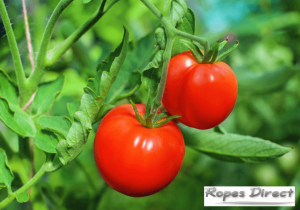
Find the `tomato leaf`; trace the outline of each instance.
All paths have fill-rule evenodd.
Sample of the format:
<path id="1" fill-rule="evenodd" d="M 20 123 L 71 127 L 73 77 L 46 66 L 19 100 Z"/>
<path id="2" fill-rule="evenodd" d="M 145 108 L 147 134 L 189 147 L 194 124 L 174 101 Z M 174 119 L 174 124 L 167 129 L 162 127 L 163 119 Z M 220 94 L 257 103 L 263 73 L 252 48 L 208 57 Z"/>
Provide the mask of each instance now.
<path id="1" fill-rule="evenodd" d="M 185 0 L 174 0 L 171 2 L 171 6 L 170 11 L 167 18 L 171 23 L 174 27 L 178 26 L 176 25 L 181 23 L 183 19 L 186 14 L 188 8 L 186 3 Z"/>
<path id="2" fill-rule="evenodd" d="M 198 151 L 206 154 L 212 157 L 222 161 L 237 162 L 247 162 L 252 163 L 265 161 L 279 157 L 289 152 L 291 148 L 278 145 L 269 141 L 254 137 L 225 133 L 227 134 L 222 134 L 210 131 L 203 131 L 188 127 L 184 125 L 180 124 L 180 127 L 184 137 L 186 145 Z"/>
<path id="3" fill-rule="evenodd" d="M 299 71 L 291 67 L 287 67 L 285 66 L 275 71 L 264 73 L 253 73 L 248 71 L 246 72 L 240 73 L 236 73 L 239 85 L 239 92 L 243 93 L 256 94 L 263 94 L 279 90 L 283 88 L 286 84 L 289 79 L 299 72 Z"/>
<path id="4" fill-rule="evenodd" d="M 0 119 L 5 125 L 18 134 L 23 137 L 32 137 L 35 135 L 36 129 L 34 123 L 30 118 L 27 113 L 22 110 L 18 107 L 12 104 L 9 104 L 7 100 L 3 98 L 0 98 Z"/>
<path id="5" fill-rule="evenodd" d="M 117 77 L 115 81 L 111 87 L 107 96 L 105 100 L 107 103 L 111 101 L 118 96 L 125 90 L 127 82 L 131 76 L 131 73 L 136 70 L 142 70 L 152 58 L 154 54 L 154 53 L 157 49 L 155 46 L 155 40 L 152 34 L 149 35 L 141 39 L 136 43 L 133 43 L 133 47 L 128 51 L 126 58 Z"/>
<path id="6" fill-rule="evenodd" d="M 44 151 L 48 153 L 57 153 L 56 151 L 56 147 L 58 143 L 58 138 L 51 132 L 47 130 L 42 130 L 38 132 L 35 137 L 35 143 L 37 147 Z"/>
<path id="7" fill-rule="evenodd" d="M 38 122 L 42 125 L 43 129 L 57 133 L 64 136 L 65 139 L 67 135 L 72 124 L 71 123 L 66 117 L 56 116 L 43 116 L 38 119 Z"/>
<path id="8" fill-rule="evenodd" d="M 74 120 L 74 113 L 79 110 L 80 105 L 80 101 L 76 101 L 72 103 L 68 103 L 67 106 L 68 112 L 71 119 Z"/>
<path id="9" fill-rule="evenodd" d="M 44 113 L 50 108 L 56 97 L 57 97 L 61 90 L 63 86 L 64 82 L 64 77 L 60 77 L 55 80 L 50 82 L 44 83 L 39 86 L 33 101 L 32 106 L 32 114 L 36 116 L 38 116 Z"/>
<path id="10" fill-rule="evenodd" d="M 14 178 L 14 175 L 9 165 L 8 160 L 6 154 L 4 150 L 0 148 L 0 190 L 4 188 L 5 187 L 7 187 L 8 192 L 11 192 L 11 184 Z"/>
<path id="11" fill-rule="evenodd" d="M 182 18 L 182 23 L 178 25 L 177 29 L 184 32 L 191 34 L 195 34 L 195 15 L 193 11 L 189 8 L 188 8 L 187 12 L 183 19 Z M 178 37 L 175 37 L 173 44 L 172 53 L 172 57 L 183 52 L 185 52 L 189 50 L 190 49 L 185 46 L 187 45 L 182 44 L 181 40 L 185 40 L 186 42 L 190 42 L 190 44 L 192 44 L 194 43 L 190 40 L 182 38 L 177 36 Z"/>
<path id="12" fill-rule="evenodd" d="M 150 88 L 151 93 L 155 92 L 160 81 L 161 73 L 161 68 L 163 61 L 163 55 L 164 51 L 162 50 L 161 50 L 156 53 L 154 58 L 144 69 L 142 73 L 142 81 L 145 86 Z"/>
<path id="13" fill-rule="evenodd" d="M 6 99 L 10 104 L 18 105 L 18 99 L 17 88 L 13 83 L 9 76 L 3 71 L 0 68 L 0 97 L 2 97 Z"/>
<path id="14" fill-rule="evenodd" d="M 19 203 L 24 203 L 28 201 L 29 201 L 29 195 L 27 191 L 23 192 L 19 194 L 16 194 L 16 198 Z"/>
<path id="15" fill-rule="evenodd" d="M 92 123 L 96 117 L 102 105 L 107 94 L 113 83 L 116 79 L 118 73 L 125 59 L 127 52 L 129 40 L 129 36 L 128 32 L 124 27 L 124 35 L 122 43 L 118 46 L 114 52 L 110 54 L 108 58 L 100 64 L 98 70 L 97 74 L 95 78 L 89 80 L 87 86 L 84 90 L 85 92 L 81 100 L 79 111 L 75 112 L 74 117 L 74 121 L 67 135 L 66 139 L 60 140 L 56 148 L 60 160 L 63 164 L 67 164 L 79 155 L 83 150 L 89 134 L 92 128 Z"/>
<path id="16" fill-rule="evenodd" d="M 93 1 L 94 0 L 83 0 L 83 3 L 86 4 L 87 4 Z"/>

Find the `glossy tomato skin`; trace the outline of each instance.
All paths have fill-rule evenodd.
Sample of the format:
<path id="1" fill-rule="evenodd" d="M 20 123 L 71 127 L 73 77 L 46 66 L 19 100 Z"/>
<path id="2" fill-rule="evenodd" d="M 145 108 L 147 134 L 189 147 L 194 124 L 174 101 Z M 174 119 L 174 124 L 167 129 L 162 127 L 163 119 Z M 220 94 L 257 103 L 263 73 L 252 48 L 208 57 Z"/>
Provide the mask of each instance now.
<path id="1" fill-rule="evenodd" d="M 218 62 L 211 64 L 198 63 L 191 52 L 187 50 L 187 52 L 179 54 L 173 57 L 170 62 L 169 65 L 165 90 L 162 101 L 165 108 L 172 115 L 179 115 L 183 117 L 176 119 L 185 125 L 199 129 L 207 129 L 212 128 L 218 125 L 226 119 L 234 108 L 236 102 L 238 91 L 238 85 L 236 77 L 231 68 L 225 62 Z"/>
<path id="2" fill-rule="evenodd" d="M 184 158 L 185 148 L 183 137 L 179 128 L 176 123 L 172 121 L 158 128 L 147 128 L 140 124 L 136 117 L 133 109 L 131 105 L 121 105 L 111 110 L 102 120 L 97 131 L 94 143 L 94 156 L 97 167 L 102 177 L 106 183 L 116 190 L 126 195 L 137 197 L 150 195 L 159 191 L 168 185 L 177 175 L 181 167 Z M 145 105 L 138 105 L 137 108 L 142 117 L 145 111 Z"/>

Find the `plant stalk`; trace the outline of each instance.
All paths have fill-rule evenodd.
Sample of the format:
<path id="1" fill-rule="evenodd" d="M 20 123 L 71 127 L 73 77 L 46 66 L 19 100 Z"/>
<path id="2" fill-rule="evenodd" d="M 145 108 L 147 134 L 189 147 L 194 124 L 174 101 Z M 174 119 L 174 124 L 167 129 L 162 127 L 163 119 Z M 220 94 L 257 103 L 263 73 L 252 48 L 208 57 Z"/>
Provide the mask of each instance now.
<path id="1" fill-rule="evenodd" d="M 53 32 L 55 26 L 58 20 L 58 19 L 62 13 L 68 6 L 73 0 L 61 0 L 53 12 L 49 20 L 44 33 L 40 47 L 38 53 L 36 63 L 36 65 L 33 71 L 28 80 L 28 82 L 29 90 L 27 94 L 30 95 L 25 98 L 28 99 L 28 100 L 22 101 L 23 105 L 29 100 L 31 96 L 35 90 L 42 76 L 44 71 L 47 52 L 49 43 L 51 39 Z"/>
<path id="2" fill-rule="evenodd" d="M 8 40 L 9 46 L 11 51 L 15 69 L 16 73 L 17 80 L 19 92 L 25 88 L 26 78 L 25 76 L 19 51 L 15 37 L 11 24 L 5 5 L 3 0 L 0 0 L 0 13 L 5 29 Z"/>
<path id="3" fill-rule="evenodd" d="M 163 61 L 162 72 L 157 94 L 154 100 L 154 109 L 158 108 L 160 106 L 162 98 L 164 93 L 167 77 L 168 68 L 171 57 L 173 41 L 175 37 L 169 34 L 168 33 L 166 29 L 167 38 L 166 47 L 163 56 Z"/>
<path id="4" fill-rule="evenodd" d="M 90 28 L 94 26 L 105 13 L 115 4 L 118 0 L 111 1 L 104 10 L 105 3 L 106 5 L 106 0 L 104 0 L 101 4 L 97 11 L 93 14 L 87 22 L 86 22 L 58 46 L 48 52 L 46 60 L 46 67 L 49 67 L 55 64 L 62 55 L 75 43 L 81 38 L 81 36 L 85 34 Z"/>

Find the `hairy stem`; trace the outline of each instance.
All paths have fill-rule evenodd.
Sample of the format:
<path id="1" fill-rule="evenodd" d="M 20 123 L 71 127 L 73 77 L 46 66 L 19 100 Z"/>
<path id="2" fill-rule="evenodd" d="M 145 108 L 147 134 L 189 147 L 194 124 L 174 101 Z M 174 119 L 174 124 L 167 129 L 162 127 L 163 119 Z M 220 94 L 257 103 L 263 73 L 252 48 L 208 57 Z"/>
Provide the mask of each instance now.
<path id="1" fill-rule="evenodd" d="M 205 53 L 208 52 L 209 48 L 209 44 L 207 40 L 203 38 L 187 33 L 174 28 L 174 31 L 175 35 L 183 37 L 197 42 L 204 47 L 204 51 Z"/>
<path id="2" fill-rule="evenodd" d="M 158 107 L 161 103 L 165 87 L 167 76 L 168 68 L 171 57 L 172 48 L 174 37 L 174 36 L 168 34 L 167 30 L 166 29 L 167 37 L 167 41 L 165 50 L 163 56 L 163 62 L 161 78 L 158 88 L 158 92 L 154 100 L 154 109 L 158 108 Z"/>
<path id="3" fill-rule="evenodd" d="M 0 203 L 0 209 L 2 209 L 9 204 L 16 198 L 17 194 L 23 193 L 24 192 L 30 189 L 37 181 L 41 179 L 46 172 L 45 170 L 46 168 L 46 164 L 44 164 L 31 180 L 30 180 L 24 185 L 16 191 L 10 195 Z"/>
<path id="4" fill-rule="evenodd" d="M 46 60 L 46 66 L 48 67 L 54 65 L 61 56 L 75 43 L 81 38 L 81 36 L 85 34 L 90 28 L 96 24 L 103 15 L 107 12 L 109 8 L 113 6 L 118 0 L 111 1 L 110 3 L 104 11 L 104 9 L 105 3 L 106 5 L 106 0 L 104 0 L 101 4 L 98 10 L 92 15 L 90 19 L 79 28 L 58 46 L 48 52 Z"/>
<path id="5" fill-rule="evenodd" d="M 3 0 L 0 0 L 0 13 L 5 29 L 9 44 L 10 49 L 11 51 L 15 69 L 16 73 L 17 80 L 19 91 L 24 89 L 25 87 L 26 80 L 20 56 L 19 51 L 15 37 L 11 24 L 5 5 Z"/>
<path id="6" fill-rule="evenodd" d="M 27 191 L 34 185 L 48 172 L 53 172 L 61 168 L 63 165 L 60 163 L 54 166 L 53 165 L 53 159 L 54 155 L 47 155 L 46 161 L 44 163 L 37 173 L 25 184 L 17 190 L 14 192 L 8 195 L 8 197 L 3 200 L 0 204 L 0 209 L 2 209 L 9 204 L 15 199 L 17 195 L 26 191 Z"/>
<path id="7" fill-rule="evenodd" d="M 160 21 L 162 25 L 166 28 L 168 27 L 169 29 L 174 28 L 169 22 L 166 17 L 164 17 L 162 13 L 150 2 L 152 1 L 146 0 L 141 0 L 142 3 L 157 17 Z"/>
<path id="8" fill-rule="evenodd" d="M 47 53 L 48 45 L 51 39 L 54 28 L 58 20 L 58 19 L 64 10 L 73 0 L 61 0 L 53 12 L 49 20 L 44 33 L 40 47 L 38 53 L 36 63 L 34 70 L 30 76 L 28 83 L 31 87 L 31 90 L 30 97 L 36 88 L 38 86 L 37 85 L 41 78 L 42 77 L 45 66 L 46 57 Z"/>
<path id="9" fill-rule="evenodd" d="M 25 27 L 27 42 L 29 54 L 29 57 L 31 65 L 32 71 L 34 70 L 34 62 L 32 46 L 31 39 L 30 31 L 29 27 L 27 11 L 26 6 L 25 0 L 22 0 L 22 4 L 24 17 Z"/>

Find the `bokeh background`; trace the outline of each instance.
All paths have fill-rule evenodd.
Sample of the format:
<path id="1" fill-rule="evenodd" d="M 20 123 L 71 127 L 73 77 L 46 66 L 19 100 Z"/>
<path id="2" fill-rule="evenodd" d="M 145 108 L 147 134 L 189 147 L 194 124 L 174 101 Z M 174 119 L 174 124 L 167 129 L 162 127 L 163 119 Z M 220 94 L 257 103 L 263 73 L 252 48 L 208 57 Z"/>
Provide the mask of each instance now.
<path id="1" fill-rule="evenodd" d="M 296 185 L 297 199 L 299 201 L 300 180 L 300 73 L 300 13 L 300 0 L 187 0 L 188 4 L 196 14 L 196 34 L 209 39 L 210 43 L 229 35 L 231 41 L 239 40 L 240 46 L 226 60 L 236 73 L 239 83 L 239 93 L 238 100 L 233 112 L 222 125 L 228 132 L 259 137 L 294 148 L 291 152 L 275 160 L 257 164 L 240 164 L 217 161 L 188 147 L 181 171 L 173 182 L 166 188 L 160 192 L 144 198 L 134 198 L 123 195 L 106 186 L 98 173 L 93 156 L 93 143 L 96 127 L 90 136 L 84 151 L 76 160 L 54 173 L 45 175 L 40 183 L 40 200 L 47 203 L 49 209 L 83 210 L 87 209 L 110 210 L 139 210 L 143 209 L 152 210 L 195 210 L 204 209 L 204 186 L 279 186 Z M 124 65 L 131 66 L 131 70 L 141 70 L 151 58 L 155 43 L 153 32 L 160 24 L 139 0 L 121 0 L 107 14 L 66 53 L 58 63 L 46 72 L 42 80 L 49 81 L 61 75 L 65 75 L 66 81 L 62 92 L 54 104 L 49 115 L 67 115 L 66 104 L 80 99 L 87 79 L 95 74 L 97 64 L 121 42 L 124 25 L 129 29 L 132 48 L 128 54 Z M 64 12 L 55 30 L 50 48 L 54 47 L 88 19 L 99 5 L 100 0 L 96 0 L 88 4 L 83 4 L 81 0 L 75 0 Z M 58 0 L 47 1 L 43 0 L 27 0 L 27 5 L 34 51 L 37 52 L 46 23 Z M 31 72 L 27 50 L 21 1 L 13 0 L 5 0 L 11 19 L 27 74 Z M 0 21 L 0 68 L 6 71 L 11 77 L 15 79 L 12 61 L 3 25 Z M 17 137 L 0 122 L 0 132 L 16 153 L 19 149 Z M 44 158 L 43 152 L 35 148 L 35 156 L 34 160 L 36 171 L 41 165 Z M 11 210 L 32 209 L 31 203 L 21 204 L 14 202 L 6 208 Z M 151 1 L 166 15 L 167 11 L 162 0 Z M 19 187 L 22 174 L 17 174 L 12 186 Z M 143 101 L 145 93 L 137 93 L 137 100 Z M 246 207 L 224 208 L 225 209 L 245 209 Z M 263 209 L 257 206 L 246 209 Z M 299 202 L 294 209 L 300 209 Z M 269 209 L 290 209 L 270 207 Z M 0 200 L 4 197 L 0 190 Z"/>

